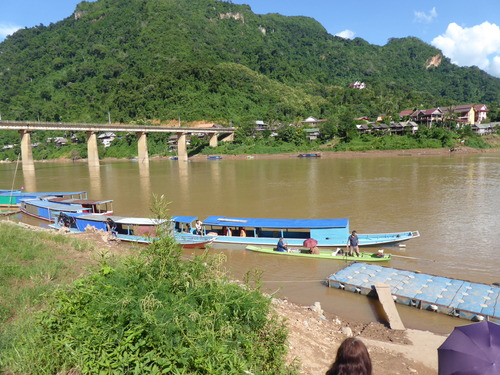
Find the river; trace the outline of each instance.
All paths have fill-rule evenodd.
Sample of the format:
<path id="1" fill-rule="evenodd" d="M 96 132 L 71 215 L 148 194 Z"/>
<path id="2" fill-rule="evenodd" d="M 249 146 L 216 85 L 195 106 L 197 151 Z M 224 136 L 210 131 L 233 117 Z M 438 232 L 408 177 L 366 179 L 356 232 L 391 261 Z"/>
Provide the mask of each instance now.
<path id="1" fill-rule="evenodd" d="M 500 153 L 482 153 L 427 156 L 403 156 L 364 158 L 326 158 L 304 159 L 290 156 L 282 159 L 209 160 L 183 162 L 168 160 L 150 162 L 146 168 L 133 161 L 101 162 L 100 168 L 90 168 L 84 163 L 36 163 L 36 172 L 26 173 L 14 164 L 0 164 L 1 189 L 24 186 L 27 191 L 71 191 L 88 190 L 90 199 L 113 199 L 114 214 L 122 216 L 150 216 L 149 206 L 153 194 L 164 195 L 170 203 L 170 215 L 191 215 L 203 218 L 212 215 L 282 218 L 349 218 L 351 229 L 363 233 L 388 232 L 419 230 L 421 237 L 406 242 L 406 248 L 384 247 L 385 251 L 395 255 L 387 266 L 483 283 L 500 282 Z M 226 268 L 235 278 L 242 279 L 248 270 L 261 270 L 266 291 L 306 306 L 318 301 L 325 310 L 346 318 L 367 322 L 379 319 L 379 304 L 363 296 L 326 287 L 321 281 L 346 265 L 340 261 L 287 258 L 248 252 L 241 249 L 225 249 L 213 248 L 213 252 L 223 252 L 227 258 Z M 454 326 L 469 323 L 462 320 L 398 305 L 403 322 L 410 328 L 429 330 L 440 333 L 449 333 Z"/>

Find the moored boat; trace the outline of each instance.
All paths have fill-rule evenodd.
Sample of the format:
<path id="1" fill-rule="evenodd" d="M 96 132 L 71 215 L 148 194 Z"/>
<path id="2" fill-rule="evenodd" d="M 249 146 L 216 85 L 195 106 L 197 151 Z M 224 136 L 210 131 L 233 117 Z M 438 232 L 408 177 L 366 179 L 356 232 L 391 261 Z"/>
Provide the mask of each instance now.
<path id="1" fill-rule="evenodd" d="M 28 199 L 37 199 L 47 197 L 56 197 L 70 199 L 87 199 L 87 191 L 65 192 L 35 192 L 31 193 L 19 191 L 5 192 L 0 192 L 0 207 L 17 207 L 21 206 L 21 201 Z"/>
<path id="2" fill-rule="evenodd" d="M 86 208 L 81 205 L 65 204 L 57 203 L 42 199 L 26 199 L 21 201 L 20 211 L 26 214 L 38 218 L 38 219 L 53 222 L 55 221 L 60 212 L 71 213 L 88 213 L 90 208 Z"/>
<path id="3" fill-rule="evenodd" d="M 51 202 L 69 205 L 80 205 L 88 210 L 87 212 L 94 214 L 109 215 L 113 214 L 112 200 L 100 200 L 80 199 L 60 197 L 50 197 L 46 199 Z"/>
<path id="4" fill-rule="evenodd" d="M 290 256 L 310 258 L 323 259 L 346 261 L 373 262 L 389 261 L 391 258 L 391 254 L 360 252 L 360 256 L 350 256 L 345 253 L 342 253 L 338 251 L 324 250 L 320 250 L 319 254 L 311 254 L 308 249 L 295 249 L 289 248 L 288 252 L 280 252 L 275 250 L 277 249 L 271 247 L 248 245 L 246 250 L 262 253 L 286 256 Z"/>
<path id="5" fill-rule="evenodd" d="M 321 154 L 319 153 L 301 153 L 297 155 L 299 156 L 297 157 L 302 158 L 317 158 L 321 157 Z"/>
<path id="6" fill-rule="evenodd" d="M 113 226 L 113 231 L 116 235 L 116 238 L 122 241 L 149 244 L 161 234 L 161 230 L 160 226 L 165 226 L 164 230 L 172 230 L 172 221 L 165 219 L 155 219 L 135 217 L 107 216 L 94 214 L 68 213 L 63 213 L 62 217 L 54 224 L 49 226 L 55 229 L 59 229 L 65 227 L 70 231 L 75 232 L 84 232 L 89 226 L 97 230 L 109 231 L 109 225 Z M 215 237 L 211 236 L 201 236 L 192 234 L 185 232 L 182 233 L 173 231 L 174 238 L 178 244 L 185 248 L 202 248 L 212 243 Z M 110 224 L 107 223 L 111 220 Z"/>
<path id="7" fill-rule="evenodd" d="M 338 219 L 285 219 L 239 218 L 219 216 L 211 216 L 203 220 L 203 234 L 216 236 L 215 244 L 236 245 L 248 245 L 275 246 L 279 238 L 283 238 L 290 247 L 301 247 L 305 240 L 311 238 L 317 241 L 317 247 L 330 247 L 345 246 L 350 233 L 349 224 L 349 219 L 344 218 Z M 392 244 L 419 237 L 419 231 L 407 231 L 403 232 L 370 234 L 358 234 L 359 246 L 374 246 Z"/>

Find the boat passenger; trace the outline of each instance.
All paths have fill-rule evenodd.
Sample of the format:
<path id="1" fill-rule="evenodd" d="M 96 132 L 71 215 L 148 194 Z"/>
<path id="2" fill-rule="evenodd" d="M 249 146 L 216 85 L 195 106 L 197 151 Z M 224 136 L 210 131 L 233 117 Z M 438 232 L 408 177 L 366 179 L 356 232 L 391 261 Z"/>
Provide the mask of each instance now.
<path id="1" fill-rule="evenodd" d="M 281 252 L 288 252 L 287 243 L 283 242 L 283 238 L 280 238 L 278 242 L 276 251 Z"/>
<path id="2" fill-rule="evenodd" d="M 242 227 L 239 228 L 240 237 L 246 237 L 246 232 L 244 228 Z"/>
<path id="3" fill-rule="evenodd" d="M 196 220 L 195 226 L 196 230 L 196 232 L 194 232 L 198 235 L 202 235 L 202 229 L 201 222 L 200 220 Z"/>
<path id="4" fill-rule="evenodd" d="M 347 244 L 347 249 L 349 253 L 349 256 L 354 256 L 354 253 L 356 253 L 356 256 L 360 257 L 359 248 L 359 239 L 356 231 L 352 231 L 352 234 L 348 237 Z"/>
<path id="5" fill-rule="evenodd" d="M 320 254 L 320 252 L 317 246 L 314 246 L 314 247 L 310 249 L 310 253 L 313 254 Z"/>

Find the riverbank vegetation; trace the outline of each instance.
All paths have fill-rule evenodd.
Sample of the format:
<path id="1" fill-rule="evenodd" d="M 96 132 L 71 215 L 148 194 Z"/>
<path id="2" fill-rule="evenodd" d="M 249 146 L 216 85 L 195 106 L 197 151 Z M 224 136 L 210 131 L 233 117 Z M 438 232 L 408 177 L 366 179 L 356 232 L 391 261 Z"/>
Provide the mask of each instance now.
<path id="1" fill-rule="evenodd" d="M 229 280 L 221 266 L 223 259 L 202 254 L 188 261 L 182 258 L 182 251 L 168 235 L 132 256 L 111 257 L 100 249 L 63 235 L 40 232 L 33 233 L 10 223 L 0 222 L 0 238 L 2 245 L 0 312 L 0 370 L 4 373 L 29 374 L 45 374 L 66 373 L 71 370 L 83 374 L 97 373 L 102 374 L 253 374 L 294 374 L 296 370 L 285 362 L 287 332 L 282 322 L 270 311 L 270 300 L 259 291 L 259 282 L 249 278 L 244 286 Z M 75 259 L 86 259 L 78 268 L 84 275 L 76 278 L 66 271 L 74 267 Z M 90 262 L 89 250 L 96 255 Z"/>
<path id="2" fill-rule="evenodd" d="M 237 128 L 233 142 L 220 142 L 217 148 L 210 147 L 206 138 L 191 137 L 187 147 L 189 156 L 216 154 L 241 155 L 248 154 L 274 154 L 299 152 L 340 151 L 397 150 L 425 148 L 455 148 L 461 145 L 478 149 L 499 148 L 500 129 L 494 134 L 486 137 L 474 134 L 469 125 L 459 128 L 446 128 L 438 126 L 431 128 L 421 125 L 414 134 L 394 135 L 378 132 L 367 134 L 359 134 L 353 121 L 345 125 L 340 125 L 334 120 L 325 122 L 320 129 L 318 139 L 310 140 L 307 135 L 307 127 L 284 125 L 274 131 L 268 130 L 261 131 L 254 125 L 245 124 Z M 58 132 L 32 132 L 34 160 L 68 159 L 73 160 L 84 159 L 88 156 L 84 133 L 62 134 Z M 118 132 L 108 148 L 99 143 L 99 158 L 112 158 L 131 159 L 137 157 L 137 139 L 135 134 Z M 166 135 L 152 132 L 148 137 L 148 152 L 151 157 L 158 157 L 172 156 L 176 154 L 175 148 L 171 148 Z M 19 135 L 14 131 L 5 131 L 0 133 L 0 144 L 13 146 L 0 151 L 0 160 L 16 161 L 20 154 Z M 52 141 L 63 135 L 67 143 L 63 144 Z"/>

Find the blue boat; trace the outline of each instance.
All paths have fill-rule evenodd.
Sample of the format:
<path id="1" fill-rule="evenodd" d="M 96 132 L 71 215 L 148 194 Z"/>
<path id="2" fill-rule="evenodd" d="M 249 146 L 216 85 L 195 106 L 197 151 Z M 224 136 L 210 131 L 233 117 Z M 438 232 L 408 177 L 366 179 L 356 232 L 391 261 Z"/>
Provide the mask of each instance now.
<path id="1" fill-rule="evenodd" d="M 424 310 L 443 313 L 453 316 L 475 321 L 488 320 L 500 324 L 500 286 L 483 284 L 397 269 L 362 263 L 355 263 L 326 278 L 329 286 L 369 296 L 376 295 L 374 284 L 387 284 L 391 289 L 391 293 L 395 302 Z"/>
<path id="2" fill-rule="evenodd" d="M 161 234 L 160 226 L 165 226 L 164 230 L 173 230 L 173 220 L 114 216 L 115 215 L 106 216 L 93 214 L 71 213 L 64 212 L 59 216 L 55 223 L 48 226 L 57 229 L 65 228 L 72 232 L 84 232 L 89 227 L 107 232 L 109 231 L 107 222 L 110 218 L 117 239 L 122 241 L 149 244 Z M 211 236 L 202 236 L 183 231 L 184 232 L 173 231 L 176 242 L 185 248 L 202 248 L 212 243 L 215 237 Z"/>
<path id="3" fill-rule="evenodd" d="M 302 153 L 297 156 L 300 158 L 317 158 L 321 157 L 321 154 L 319 153 Z"/>
<path id="4" fill-rule="evenodd" d="M 274 219 L 252 218 L 239 218 L 219 216 L 211 216 L 203 220 L 203 234 L 218 236 L 214 243 L 230 245 L 250 245 L 275 246 L 279 238 L 283 238 L 291 247 L 302 247 L 305 240 L 311 238 L 318 242 L 317 247 L 332 247 L 345 246 L 351 232 L 349 228 L 349 219 L 344 218 L 338 219 Z M 371 234 L 358 234 L 359 240 L 359 246 L 374 246 L 399 243 L 419 236 L 419 231 L 405 231 L 405 232 Z"/>
<path id="5" fill-rule="evenodd" d="M 83 207 L 82 205 L 72 204 L 67 204 L 57 203 L 51 202 L 47 200 L 37 199 L 26 199 L 21 201 L 20 211 L 25 214 L 43 220 L 51 222 L 55 221 L 60 212 L 73 213 L 85 213 L 89 212 L 89 208 Z"/>
<path id="6" fill-rule="evenodd" d="M 21 206 L 21 201 L 28 199 L 36 199 L 46 197 L 61 197 L 69 199 L 87 199 L 87 191 L 65 192 L 35 192 L 31 193 L 19 191 L 7 192 L 0 191 L 0 207 L 17 207 Z"/>
<path id="7" fill-rule="evenodd" d="M 221 160 L 222 158 L 222 156 L 207 156 L 207 160 Z"/>

